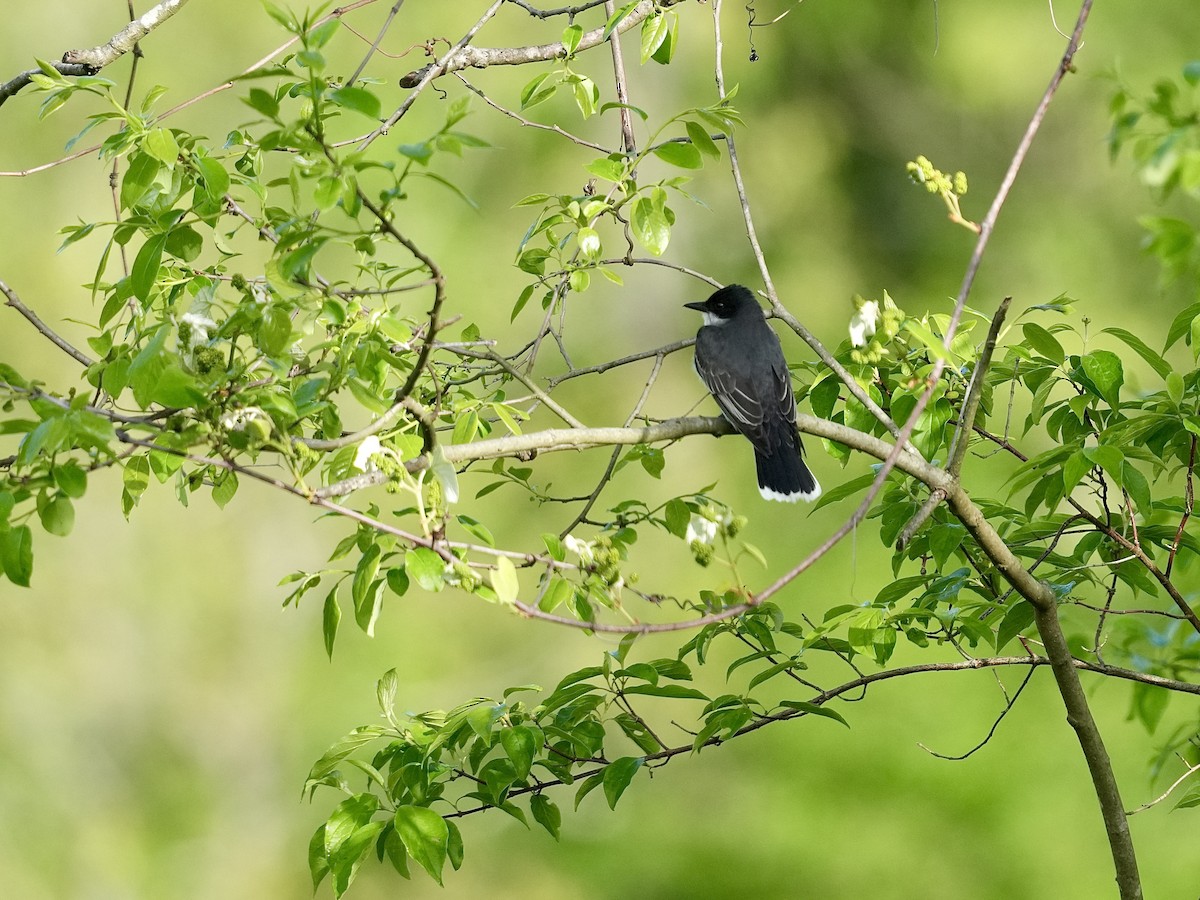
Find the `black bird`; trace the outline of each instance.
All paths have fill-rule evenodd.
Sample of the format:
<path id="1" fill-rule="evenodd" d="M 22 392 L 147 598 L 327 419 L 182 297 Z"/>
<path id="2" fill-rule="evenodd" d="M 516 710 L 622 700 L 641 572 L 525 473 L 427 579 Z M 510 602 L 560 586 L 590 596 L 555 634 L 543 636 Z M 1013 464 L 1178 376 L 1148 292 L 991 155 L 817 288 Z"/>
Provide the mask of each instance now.
<path id="1" fill-rule="evenodd" d="M 711 295 L 706 301 L 684 304 L 704 314 L 705 324 L 698 330 L 695 349 L 695 368 L 727 420 L 754 445 L 760 494 L 766 499 L 794 502 L 798 499 L 814 501 L 822 490 L 802 459 L 803 448 L 796 425 L 796 406 L 786 362 L 777 336 L 767 323 L 761 308 L 748 288 L 730 284 Z"/>

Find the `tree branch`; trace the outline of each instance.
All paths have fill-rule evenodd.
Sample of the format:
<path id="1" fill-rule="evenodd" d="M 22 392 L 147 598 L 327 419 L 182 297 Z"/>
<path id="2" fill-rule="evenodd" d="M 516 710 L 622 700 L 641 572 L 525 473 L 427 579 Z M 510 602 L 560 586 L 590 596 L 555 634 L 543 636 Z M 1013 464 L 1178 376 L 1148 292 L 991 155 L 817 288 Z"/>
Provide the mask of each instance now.
<path id="1" fill-rule="evenodd" d="M 808 701 L 813 707 L 822 707 L 832 700 L 875 683 L 916 674 L 939 672 L 956 672 L 1014 666 L 1042 667 L 1053 664 L 1048 658 L 1033 656 L 987 657 L 956 662 L 916 664 L 864 675 L 820 693 Z M 717 746 L 772 724 L 813 715 L 809 710 L 789 708 L 779 712 L 761 716 L 726 737 L 715 736 L 704 742 L 703 747 Z M 1102 667 L 1076 660 L 1077 667 L 1082 670 L 1144 683 L 1150 683 L 1142 673 L 1110 667 Z M 666 763 L 676 757 L 693 753 L 696 748 L 690 743 L 647 754 L 644 758 L 647 763 Z M 564 784 L 561 779 L 551 779 L 533 785 L 511 789 L 506 796 L 510 798 Z M 1200 686 L 1182 682 L 1157 685 L 1190 694 L 1200 694 Z M 495 807 L 483 805 L 446 814 L 444 818 L 458 818 L 486 811 Z M 602 773 L 607 766 L 601 766 L 590 771 L 573 774 L 573 783 L 580 783 L 588 778 Z"/>
<path id="2" fill-rule="evenodd" d="M 132 21 L 105 44 L 85 50 L 69 50 L 63 56 L 61 62 L 51 64 L 60 74 L 73 77 L 92 75 L 133 49 L 137 42 L 178 12 L 189 0 L 164 0 L 140 17 Z M 21 73 L 6 83 L 0 85 L 0 105 L 32 82 L 32 77 L 41 73 L 35 68 Z"/>
<path id="3" fill-rule="evenodd" d="M 35 328 L 54 344 L 85 367 L 91 366 L 93 361 L 52 330 L 35 312 L 23 303 L 15 291 L 4 282 L 0 280 L 0 292 L 6 297 L 6 304 L 14 309 L 27 319 Z"/>
<path id="4" fill-rule="evenodd" d="M 491 48 L 458 46 L 440 60 L 408 73 L 400 79 L 400 87 L 414 88 L 437 77 L 467 68 L 485 68 L 497 65 L 520 65 L 550 60 L 565 56 L 565 46 L 560 42 L 521 47 Z M 621 34 L 639 24 L 657 10 L 679 4 L 684 0 L 641 0 L 637 7 L 618 24 L 615 31 Z M 596 47 L 605 41 L 604 28 L 596 28 L 583 34 L 576 49 L 577 53 Z"/>

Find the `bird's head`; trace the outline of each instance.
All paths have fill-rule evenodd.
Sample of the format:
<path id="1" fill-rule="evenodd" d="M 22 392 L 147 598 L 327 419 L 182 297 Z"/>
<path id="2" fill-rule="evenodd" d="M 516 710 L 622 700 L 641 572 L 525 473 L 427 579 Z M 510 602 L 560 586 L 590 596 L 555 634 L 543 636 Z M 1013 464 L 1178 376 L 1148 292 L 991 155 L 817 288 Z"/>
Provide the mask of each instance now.
<path id="1" fill-rule="evenodd" d="M 734 284 L 724 287 L 712 294 L 706 301 L 685 303 L 685 307 L 701 312 L 704 316 L 706 325 L 720 325 L 732 319 L 749 314 L 762 315 L 761 309 L 750 290 L 743 286 Z"/>

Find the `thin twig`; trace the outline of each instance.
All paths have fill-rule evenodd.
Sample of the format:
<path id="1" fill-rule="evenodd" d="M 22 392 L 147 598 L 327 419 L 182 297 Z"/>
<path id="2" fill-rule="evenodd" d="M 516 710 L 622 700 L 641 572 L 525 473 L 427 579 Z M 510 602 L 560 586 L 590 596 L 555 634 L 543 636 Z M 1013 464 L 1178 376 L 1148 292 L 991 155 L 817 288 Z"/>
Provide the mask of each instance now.
<path id="1" fill-rule="evenodd" d="M 1127 812 L 1127 815 L 1133 815 L 1151 808 L 1165 800 L 1173 793 L 1176 788 L 1192 775 L 1200 770 L 1200 764 L 1189 766 L 1186 770 L 1177 780 L 1170 785 L 1165 792 L 1158 797 L 1134 809 Z"/>
<path id="2" fill-rule="evenodd" d="M 362 60 L 351 76 L 347 79 L 346 84 L 351 85 L 355 83 L 368 64 L 373 54 L 375 53 L 403 4 L 405 0 L 397 0 L 389 11 L 376 37 Z"/>
<path id="3" fill-rule="evenodd" d="M 918 742 L 918 746 L 934 757 L 950 761 L 961 761 L 969 757 L 987 745 L 995 734 L 1004 718 L 1011 710 L 1030 681 L 1035 671 L 1032 667 L 1026 674 L 1019 687 L 1008 700 L 1004 708 L 994 722 L 983 740 L 961 755 L 946 755 L 934 751 L 922 743 Z"/>
<path id="4" fill-rule="evenodd" d="M 0 280 L 0 291 L 6 298 L 6 304 L 14 309 L 27 319 L 35 328 L 54 344 L 85 367 L 89 367 L 93 364 L 92 360 L 60 336 L 41 320 L 34 311 L 23 303 L 15 291 L 4 282 Z"/>
<path id="5" fill-rule="evenodd" d="M 982 658 L 959 662 L 918 664 L 864 675 L 816 695 L 808 701 L 812 706 L 820 707 L 851 692 L 879 682 L 918 674 L 938 672 L 958 672 L 1009 666 L 1027 666 L 1035 668 L 1051 664 L 1046 657 L 1023 656 Z M 729 736 L 713 736 L 703 746 L 716 746 L 775 723 L 802 718 L 812 714 L 806 710 L 789 708 L 780 712 L 758 717 Z M 1147 677 L 1142 673 L 1109 667 L 1101 668 L 1076 660 L 1078 669 L 1145 683 Z M 644 760 L 649 764 L 669 762 L 673 758 L 694 753 L 693 742 L 645 755 Z M 565 783 L 560 779 L 548 779 L 537 784 L 511 788 L 508 798 L 539 791 Z M 495 807 L 488 805 L 479 806 L 444 814 L 446 818 L 458 818 L 487 811 Z M 1172 682 L 1169 689 L 1200 695 L 1200 686 L 1182 682 Z M 578 784 L 590 777 L 603 774 L 604 766 L 587 772 L 573 773 L 571 783 Z"/>

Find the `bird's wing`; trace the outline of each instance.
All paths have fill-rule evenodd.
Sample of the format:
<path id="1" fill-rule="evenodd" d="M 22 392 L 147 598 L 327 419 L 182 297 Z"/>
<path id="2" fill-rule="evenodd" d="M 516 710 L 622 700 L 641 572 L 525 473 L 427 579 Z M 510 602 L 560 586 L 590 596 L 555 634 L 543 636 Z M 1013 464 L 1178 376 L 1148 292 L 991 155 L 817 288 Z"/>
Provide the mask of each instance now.
<path id="1" fill-rule="evenodd" d="M 776 395 L 779 400 L 779 407 L 783 409 L 786 420 L 790 425 L 795 426 L 797 415 L 796 402 L 792 388 L 790 374 L 786 363 L 781 356 L 780 361 L 773 367 Z"/>
<path id="2" fill-rule="evenodd" d="M 704 354 L 698 353 L 695 360 L 696 370 L 716 401 L 722 412 L 734 427 L 755 445 L 764 451 L 768 450 L 763 403 L 756 394 L 754 386 L 736 373 L 728 371 L 715 371 L 708 363 Z"/>

